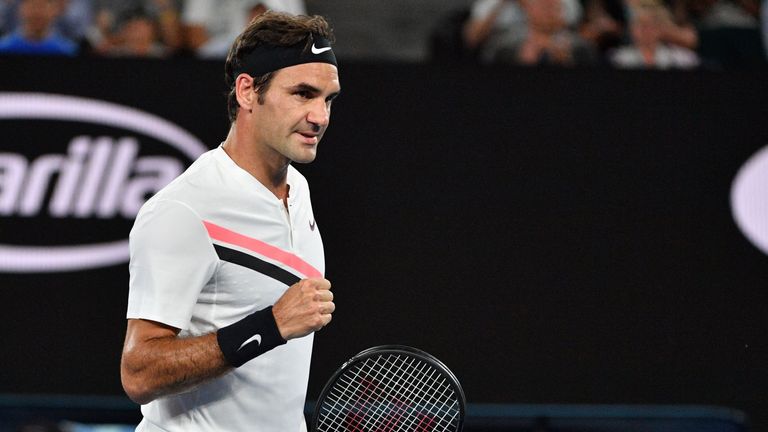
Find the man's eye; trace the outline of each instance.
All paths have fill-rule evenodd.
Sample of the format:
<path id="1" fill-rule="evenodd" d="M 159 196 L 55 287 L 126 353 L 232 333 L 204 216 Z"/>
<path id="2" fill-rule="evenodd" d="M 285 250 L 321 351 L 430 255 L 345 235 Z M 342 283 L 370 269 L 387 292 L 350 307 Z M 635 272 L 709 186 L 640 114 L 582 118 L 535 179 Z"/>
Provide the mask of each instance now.
<path id="1" fill-rule="evenodd" d="M 311 93 L 307 91 L 298 91 L 296 94 L 300 97 L 306 99 L 308 99 L 312 97 Z"/>

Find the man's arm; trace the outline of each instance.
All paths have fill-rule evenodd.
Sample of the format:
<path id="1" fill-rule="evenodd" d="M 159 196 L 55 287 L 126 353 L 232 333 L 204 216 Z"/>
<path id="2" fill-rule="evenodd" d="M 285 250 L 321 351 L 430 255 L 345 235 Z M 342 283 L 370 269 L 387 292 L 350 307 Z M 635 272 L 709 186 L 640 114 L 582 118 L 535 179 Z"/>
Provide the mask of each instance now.
<path id="1" fill-rule="evenodd" d="M 184 392 L 205 381 L 223 374 L 233 368 L 226 361 L 216 341 L 216 333 L 196 337 L 182 338 L 177 337 L 180 330 L 157 322 L 139 319 L 129 319 L 121 363 L 121 379 L 127 395 L 136 403 L 145 404 L 161 396 Z"/>
<path id="2" fill-rule="evenodd" d="M 145 404 L 159 397 L 181 393 L 233 369 L 233 365 L 225 358 L 217 333 L 185 338 L 178 337 L 179 329 L 149 320 L 129 319 L 121 363 L 121 377 L 124 389 L 131 399 L 140 404 Z M 330 282 L 324 279 L 305 279 L 289 287 L 268 313 L 272 314 L 279 336 L 283 341 L 304 336 L 321 329 L 331 321 L 335 306 Z M 236 336 L 230 332 L 226 341 L 234 343 L 233 348 L 242 349 L 250 335 L 241 333 L 253 315 L 220 330 L 238 327 Z"/>

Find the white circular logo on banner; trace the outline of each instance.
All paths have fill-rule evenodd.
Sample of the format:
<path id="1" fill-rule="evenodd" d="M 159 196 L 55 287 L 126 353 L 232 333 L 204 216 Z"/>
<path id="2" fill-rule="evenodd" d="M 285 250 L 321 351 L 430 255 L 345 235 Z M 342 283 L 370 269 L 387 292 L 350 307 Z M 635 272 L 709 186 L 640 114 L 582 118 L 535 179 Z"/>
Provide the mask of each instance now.
<path id="1" fill-rule="evenodd" d="M 0 93 L 0 120 L 50 120 L 103 125 L 153 138 L 175 149 L 192 161 L 207 150 L 206 146 L 190 133 L 165 119 L 136 109 L 104 101 L 71 96 L 39 93 Z M 83 270 L 119 264 L 129 259 L 128 239 L 91 244 L 39 246 L 0 244 L 0 272 L 35 273 Z M 99 201 L 98 191 L 110 190 L 110 176 L 98 177 L 98 169 L 93 169 L 86 174 L 69 176 L 89 183 L 88 187 L 82 187 L 76 201 L 72 203 L 72 189 L 78 185 L 63 185 L 59 194 L 53 198 L 50 211 L 54 217 L 86 217 L 93 216 L 106 218 L 121 214 L 124 218 L 137 211 L 143 185 L 137 184 L 132 190 L 132 206 L 128 207 L 116 197 L 105 203 Z M 0 214 L 14 214 L 24 216 L 34 216 L 42 212 L 39 198 L 19 197 L 21 192 L 0 194 Z M 10 190 L 10 185 L 21 187 L 31 182 L 20 180 L 28 164 L 21 155 L 6 153 L 4 161 L 7 165 L 4 172 L 0 165 L 0 172 L 5 188 Z M 138 161 L 146 169 L 165 168 L 166 178 L 180 167 L 182 162 L 171 160 L 163 161 L 156 157 Z M 118 148 L 107 143 L 95 144 L 86 141 L 73 140 L 69 151 L 82 153 L 99 146 L 103 149 Z M 129 154 L 138 148 L 138 144 L 129 140 L 119 145 Z M 107 166 L 102 164 L 101 171 L 107 171 Z M 120 189 L 116 181 L 115 185 L 113 189 Z M 106 185 L 100 184 L 106 178 Z M 92 192 L 83 194 L 83 190 Z M 48 157 L 48 164 L 53 159 Z"/>
<path id="2" fill-rule="evenodd" d="M 764 253 L 768 254 L 768 145 L 753 155 L 741 168 L 734 179 L 731 189 L 731 204 L 733 216 L 739 228 L 749 241 Z"/>

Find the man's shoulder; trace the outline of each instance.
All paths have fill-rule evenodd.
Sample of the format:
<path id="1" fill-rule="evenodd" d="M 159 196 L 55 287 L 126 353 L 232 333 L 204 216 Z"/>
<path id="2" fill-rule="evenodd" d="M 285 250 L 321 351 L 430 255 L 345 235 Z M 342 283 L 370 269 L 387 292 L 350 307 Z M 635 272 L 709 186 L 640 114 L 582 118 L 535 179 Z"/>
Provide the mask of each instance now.
<path id="1" fill-rule="evenodd" d="M 178 201 L 190 204 L 203 200 L 212 198 L 218 188 L 222 187 L 221 182 L 221 177 L 218 172 L 215 161 L 212 155 L 213 149 L 203 154 L 189 166 L 186 170 L 164 187 L 157 192 L 147 203 L 165 200 Z"/>
<path id="2" fill-rule="evenodd" d="M 0 38 L 0 49 L 10 49 L 14 48 L 24 41 L 16 33 L 10 33 Z"/>
<path id="3" fill-rule="evenodd" d="M 56 51 L 65 54 L 73 54 L 77 52 L 78 47 L 76 43 L 72 40 L 67 38 L 60 34 L 53 34 L 47 41 L 50 46 Z"/>

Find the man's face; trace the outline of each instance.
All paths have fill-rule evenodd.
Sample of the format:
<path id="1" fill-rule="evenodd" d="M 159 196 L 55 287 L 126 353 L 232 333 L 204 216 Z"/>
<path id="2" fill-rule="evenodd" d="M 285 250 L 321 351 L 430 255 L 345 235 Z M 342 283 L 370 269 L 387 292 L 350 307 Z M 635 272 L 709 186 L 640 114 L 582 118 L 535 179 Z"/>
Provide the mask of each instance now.
<path id="1" fill-rule="evenodd" d="M 338 95 L 340 88 L 337 67 L 324 63 L 307 63 L 281 69 L 274 74 L 267 90 L 263 97 L 263 104 L 253 104 L 253 111 L 255 130 L 255 142 L 266 150 L 278 153 L 289 160 L 301 163 L 309 163 L 315 159 L 318 144 L 329 124 L 332 100 Z"/>
<path id="2" fill-rule="evenodd" d="M 550 33 L 554 33 L 564 28 L 565 24 L 562 4 L 562 0 L 527 0 L 522 3 L 528 16 L 529 24 L 541 32 Z"/>
<path id="3" fill-rule="evenodd" d="M 59 14 L 59 4 L 57 0 L 23 0 L 19 6 L 19 15 L 24 26 L 24 30 L 28 37 L 38 38 L 43 36 L 48 32 L 49 28 Z"/>

